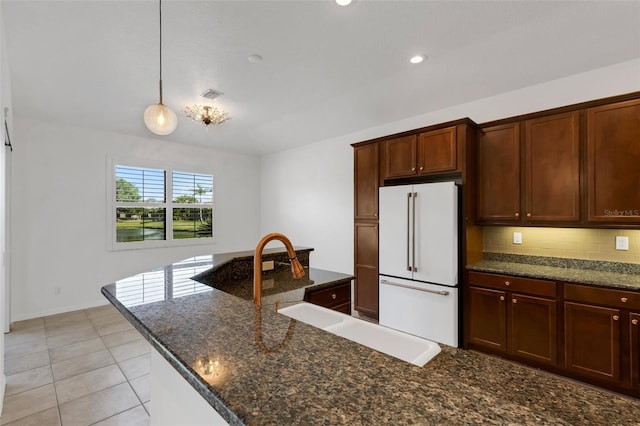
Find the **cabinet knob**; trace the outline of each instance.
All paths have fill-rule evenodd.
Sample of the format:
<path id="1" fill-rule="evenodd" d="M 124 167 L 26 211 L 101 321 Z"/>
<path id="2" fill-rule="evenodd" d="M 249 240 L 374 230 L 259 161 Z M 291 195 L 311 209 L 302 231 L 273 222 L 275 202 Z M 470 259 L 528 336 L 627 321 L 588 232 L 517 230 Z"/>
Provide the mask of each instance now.
<path id="1" fill-rule="evenodd" d="M 515 217 L 519 217 L 519 213 L 517 211 L 515 214 Z"/>
<path id="2" fill-rule="evenodd" d="M 633 325 L 638 325 L 638 320 L 636 319 L 634 319 L 631 321 Z"/>
<path id="3" fill-rule="evenodd" d="M 625 303 L 629 300 L 625 297 L 622 297 L 621 300 L 621 302 Z"/>
<path id="4" fill-rule="evenodd" d="M 500 300 L 503 301 L 505 300 L 505 297 L 504 296 L 500 296 Z"/>
<path id="5" fill-rule="evenodd" d="M 414 167 L 410 170 L 414 171 L 417 169 Z"/>
<path id="6" fill-rule="evenodd" d="M 335 300 L 337 296 L 336 295 L 334 292 L 332 295 L 331 293 L 331 297 L 334 301 Z"/>
<path id="7" fill-rule="evenodd" d="M 527 217 L 531 217 L 531 213 L 527 213 L 526 217 L 527 215 Z"/>
<path id="8" fill-rule="evenodd" d="M 618 321 L 619 320 L 619 316 L 618 315 L 614 315 L 613 318 L 614 321 Z"/>
<path id="9" fill-rule="evenodd" d="M 508 286 L 510 286 L 510 282 L 509 281 L 505 281 L 505 285 Z"/>
<path id="10" fill-rule="evenodd" d="M 421 172 L 424 168 L 422 165 L 420 168 Z"/>
<path id="11" fill-rule="evenodd" d="M 374 217 L 377 217 L 379 215 L 376 213 L 374 213 Z"/>
<path id="12" fill-rule="evenodd" d="M 517 299 L 513 298 L 512 301 L 512 303 L 515 303 L 513 304 L 517 303 Z"/>

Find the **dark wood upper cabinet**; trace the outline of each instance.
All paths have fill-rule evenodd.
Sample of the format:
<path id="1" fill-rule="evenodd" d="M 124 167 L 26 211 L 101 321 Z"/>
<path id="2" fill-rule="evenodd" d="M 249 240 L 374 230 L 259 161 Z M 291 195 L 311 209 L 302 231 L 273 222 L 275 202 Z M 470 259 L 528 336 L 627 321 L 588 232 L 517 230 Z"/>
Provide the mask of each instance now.
<path id="1" fill-rule="evenodd" d="M 580 150 L 579 123 L 580 115 L 578 111 L 553 115 L 525 121 L 525 215 L 522 219 L 526 222 L 578 222 L 580 218 Z"/>
<path id="2" fill-rule="evenodd" d="M 461 172 L 461 162 L 459 155 L 456 126 L 449 127 L 432 130 L 397 138 L 389 139 L 383 142 L 384 150 L 383 179 L 407 178 L 424 175 Z"/>
<path id="3" fill-rule="evenodd" d="M 410 135 L 408 136 L 392 139 L 383 142 L 384 150 L 384 166 L 383 175 L 385 179 L 391 178 L 408 177 L 413 176 L 417 174 L 417 135 Z"/>
<path id="4" fill-rule="evenodd" d="M 508 223 L 520 222 L 520 200 L 521 196 L 520 183 L 520 136 L 519 123 L 512 123 L 485 128 L 479 134 L 477 151 L 478 159 L 478 174 L 477 219 L 481 222 Z"/>
<path id="5" fill-rule="evenodd" d="M 456 126 L 421 133 L 419 136 L 418 151 L 418 174 L 424 174 L 459 171 L 457 157 L 457 139 Z"/>
<path id="6" fill-rule="evenodd" d="M 375 143 L 354 147 L 354 215 L 356 220 L 377 220 L 378 214 L 378 187 L 379 165 L 379 145 Z"/>
<path id="7" fill-rule="evenodd" d="M 604 223 L 636 224 L 640 223 L 640 154 L 640 100 L 636 99 L 587 109 L 587 136 L 588 176 L 587 180 L 588 194 L 588 218 L 589 222 Z"/>

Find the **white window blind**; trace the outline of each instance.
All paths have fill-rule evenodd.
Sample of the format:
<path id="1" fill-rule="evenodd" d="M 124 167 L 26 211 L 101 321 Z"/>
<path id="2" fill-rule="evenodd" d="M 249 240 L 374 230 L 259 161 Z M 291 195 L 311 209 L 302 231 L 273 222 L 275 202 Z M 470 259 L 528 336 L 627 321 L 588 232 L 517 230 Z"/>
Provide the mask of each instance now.
<path id="1" fill-rule="evenodd" d="M 187 243 L 199 239 L 212 239 L 214 226 L 213 207 L 214 184 L 212 175 L 199 173 L 156 168 L 140 167 L 114 163 L 113 213 L 115 217 L 114 226 L 114 239 L 115 247 L 133 246 L 138 247 L 157 245 L 170 245 L 177 242 Z"/>

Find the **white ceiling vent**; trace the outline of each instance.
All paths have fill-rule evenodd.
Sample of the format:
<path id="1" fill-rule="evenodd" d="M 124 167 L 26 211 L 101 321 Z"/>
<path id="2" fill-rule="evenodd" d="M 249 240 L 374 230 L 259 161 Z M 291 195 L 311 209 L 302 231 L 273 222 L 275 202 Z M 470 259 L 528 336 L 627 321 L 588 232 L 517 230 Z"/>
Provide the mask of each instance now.
<path id="1" fill-rule="evenodd" d="M 223 92 L 217 91 L 213 89 L 208 89 L 203 93 L 200 96 L 208 99 L 213 100 L 222 95 L 223 95 Z"/>

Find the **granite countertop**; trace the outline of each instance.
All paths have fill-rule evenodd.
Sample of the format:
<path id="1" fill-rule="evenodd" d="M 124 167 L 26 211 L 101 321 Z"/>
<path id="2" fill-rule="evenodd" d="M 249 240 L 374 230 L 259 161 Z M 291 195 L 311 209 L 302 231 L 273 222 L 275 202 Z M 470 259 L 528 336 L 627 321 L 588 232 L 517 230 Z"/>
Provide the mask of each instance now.
<path id="1" fill-rule="evenodd" d="M 573 259 L 549 258 L 538 256 L 530 256 L 494 253 L 485 253 L 485 257 L 482 261 L 467 265 L 467 270 L 553 280 L 575 283 L 608 287 L 619 289 L 640 291 L 640 265 L 615 262 L 604 262 Z"/>
<path id="2" fill-rule="evenodd" d="M 640 418 L 640 401 L 593 388 L 527 367 L 479 353 L 444 346 L 438 356 L 421 368 L 279 314 L 271 306 L 255 307 L 252 302 L 205 285 L 190 278 L 207 270 L 212 265 L 194 259 L 192 263 L 185 261 L 103 287 L 102 292 L 116 307 L 176 369 L 229 423 L 234 425 L 345 424 L 353 425 L 414 424 L 633 424 Z M 210 375 L 198 367 L 204 360 L 217 360 L 219 369 Z M 155 296 L 143 297 L 152 282 L 158 282 Z"/>

